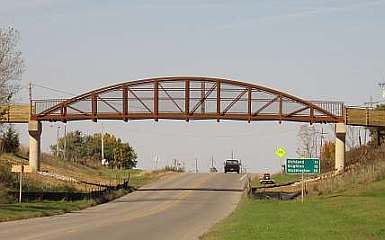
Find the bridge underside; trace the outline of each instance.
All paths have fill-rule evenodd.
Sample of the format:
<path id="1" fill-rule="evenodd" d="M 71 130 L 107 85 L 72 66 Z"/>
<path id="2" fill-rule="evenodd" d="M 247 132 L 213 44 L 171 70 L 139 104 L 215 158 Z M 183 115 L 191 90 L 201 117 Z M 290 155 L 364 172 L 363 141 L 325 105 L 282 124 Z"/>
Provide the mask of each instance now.
<path id="1" fill-rule="evenodd" d="M 314 102 L 306 101 L 288 94 L 261 86 L 223 79 L 196 77 L 169 77 L 148 79 L 124 83 L 100 89 L 66 100 L 61 99 L 55 100 L 33 100 L 33 110 L 32 119 L 39 121 L 58 121 L 91 120 L 95 121 L 99 119 L 118 120 L 163 119 L 190 120 L 207 120 L 211 119 L 218 120 L 269 121 L 291 121 L 315 123 L 332 123 L 343 122 L 343 104 L 339 102 Z"/>

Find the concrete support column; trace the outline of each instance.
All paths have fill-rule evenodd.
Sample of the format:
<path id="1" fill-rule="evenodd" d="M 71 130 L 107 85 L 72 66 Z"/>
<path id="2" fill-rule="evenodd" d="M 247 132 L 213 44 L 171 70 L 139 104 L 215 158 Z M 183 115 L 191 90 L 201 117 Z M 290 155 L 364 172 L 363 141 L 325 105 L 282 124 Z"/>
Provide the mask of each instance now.
<path id="1" fill-rule="evenodd" d="M 336 126 L 336 133 L 335 152 L 335 168 L 337 172 L 340 172 L 344 170 L 345 154 L 346 149 L 345 145 L 346 133 L 346 125 L 343 123 L 337 123 Z"/>
<path id="2" fill-rule="evenodd" d="M 32 121 L 32 120 L 28 122 L 29 140 L 29 164 L 31 167 L 33 172 L 39 171 L 40 169 L 40 139 L 42 128 L 41 122 L 37 121 Z"/>

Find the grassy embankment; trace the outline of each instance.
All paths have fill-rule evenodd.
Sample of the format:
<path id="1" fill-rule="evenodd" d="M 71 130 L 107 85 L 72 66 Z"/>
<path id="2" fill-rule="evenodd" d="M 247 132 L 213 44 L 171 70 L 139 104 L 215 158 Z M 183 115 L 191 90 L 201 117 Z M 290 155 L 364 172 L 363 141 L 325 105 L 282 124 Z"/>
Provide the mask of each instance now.
<path id="1" fill-rule="evenodd" d="M 25 158 L 16 156 L 9 154 L 4 154 L 0 156 L 0 222 L 4 221 L 59 214 L 74 211 L 98 204 L 93 200 L 69 201 L 40 201 L 24 203 L 19 204 L 12 198 L 6 194 L 8 190 L 18 191 L 18 175 L 10 172 L 10 168 L 11 164 L 29 164 Z M 139 170 L 129 170 L 119 171 L 110 169 L 103 167 L 92 167 L 74 163 L 60 161 L 50 158 L 42 160 L 41 170 L 60 175 L 72 177 L 78 180 L 93 183 L 107 185 L 115 185 L 121 182 L 130 175 L 129 185 L 137 187 L 158 179 L 167 173 L 161 172 L 152 173 Z M 80 192 L 94 190 L 97 188 L 91 185 L 77 182 L 59 180 L 48 176 L 43 176 L 36 174 L 25 174 L 23 178 L 23 191 L 48 191 L 52 192 L 59 191 Z M 123 189 L 110 194 L 107 198 L 112 199 L 119 197 L 127 193 Z"/>
<path id="2" fill-rule="evenodd" d="M 329 174 L 318 181 L 309 182 L 307 189 L 309 193 L 303 205 L 300 201 L 253 200 L 244 197 L 235 212 L 226 219 L 213 227 L 209 233 L 202 237 L 203 240 L 219 240 L 286 239 L 375 239 L 385 239 L 385 145 L 377 149 L 370 149 L 363 154 L 353 154 L 360 161 L 352 161 L 344 173 L 336 176 Z M 273 176 L 278 185 L 296 180 L 294 176 Z M 258 182 L 254 182 L 254 186 L 258 186 Z"/>
<path id="3" fill-rule="evenodd" d="M 214 227 L 211 232 L 201 239 L 208 240 L 218 239 L 223 240 L 282 239 L 385 239 L 385 180 L 381 180 L 367 185 L 357 185 L 356 188 L 335 194 L 330 194 L 315 197 L 306 200 L 304 204 L 298 201 L 257 201 L 246 198 L 245 197 L 234 213 L 224 221 Z"/>
<path id="4" fill-rule="evenodd" d="M 294 175 L 278 174 L 274 174 L 270 177 L 275 181 L 275 185 L 279 185 L 284 184 L 295 182 L 301 180 L 301 176 L 299 175 Z M 259 182 L 259 178 L 254 178 L 252 182 L 252 186 L 255 187 L 269 186 L 271 184 L 265 185 L 264 185 Z"/>

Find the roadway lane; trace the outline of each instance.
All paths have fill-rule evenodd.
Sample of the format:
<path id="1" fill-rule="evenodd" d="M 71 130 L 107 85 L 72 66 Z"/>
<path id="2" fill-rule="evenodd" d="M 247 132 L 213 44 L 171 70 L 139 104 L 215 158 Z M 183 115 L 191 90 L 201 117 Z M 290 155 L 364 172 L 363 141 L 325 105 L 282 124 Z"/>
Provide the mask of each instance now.
<path id="1" fill-rule="evenodd" d="M 205 232 L 214 224 L 225 217 L 234 210 L 241 197 L 243 185 L 241 179 L 242 175 L 232 174 L 194 174 L 189 173 L 173 176 L 144 187 L 139 191 L 129 194 L 112 202 L 72 213 L 56 216 L 0 223 L 0 239 L 31 240 L 100 240 L 143 239 L 148 240 L 154 239 L 159 240 L 185 240 L 196 239 Z"/>

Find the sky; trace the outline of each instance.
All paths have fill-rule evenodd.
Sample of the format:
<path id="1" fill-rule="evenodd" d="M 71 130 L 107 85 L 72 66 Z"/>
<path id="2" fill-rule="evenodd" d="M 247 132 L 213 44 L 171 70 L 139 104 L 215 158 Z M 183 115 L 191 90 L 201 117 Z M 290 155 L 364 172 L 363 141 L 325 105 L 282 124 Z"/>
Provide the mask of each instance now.
<path id="1" fill-rule="evenodd" d="M 274 1 L 188 0 L 97 1 L 85 0 L 0 0 L 0 26 L 12 26 L 20 30 L 21 40 L 20 45 L 27 66 L 21 84 L 24 88 L 16 98 L 15 102 L 27 102 L 26 87 L 29 82 L 36 84 L 33 90 L 33 99 L 66 98 L 108 85 L 144 78 L 183 75 L 221 77 L 270 87 L 309 100 L 337 100 L 349 105 L 361 105 L 370 99 L 381 100 L 381 92 L 377 84 L 385 80 L 385 1 L 377 0 Z M 154 159 L 157 155 L 160 160 L 158 166 L 169 164 L 173 159 L 184 160 L 187 169 L 192 169 L 197 158 L 200 171 L 206 171 L 212 155 L 218 168 L 222 168 L 222 161 L 231 156 L 232 150 L 252 171 L 277 171 L 281 162 L 273 153 L 278 146 L 286 147 L 289 157 L 295 157 L 298 143 L 297 135 L 300 124 L 268 122 L 190 122 L 164 121 L 157 122 L 149 121 L 122 122 L 116 121 L 94 122 L 73 122 L 66 124 L 69 130 L 79 129 L 87 133 L 99 132 L 103 128 L 130 143 L 138 152 L 139 167 L 150 169 L 154 167 Z M 60 135 L 64 124 L 43 123 L 42 150 L 47 151 L 56 138 L 57 126 L 61 126 Z M 19 125 L 18 129 L 23 143 L 27 144 L 26 126 Z M 323 126 L 332 138 L 333 128 L 329 125 Z M 38 85 L 62 90 L 57 92 L 42 88 Z"/>

